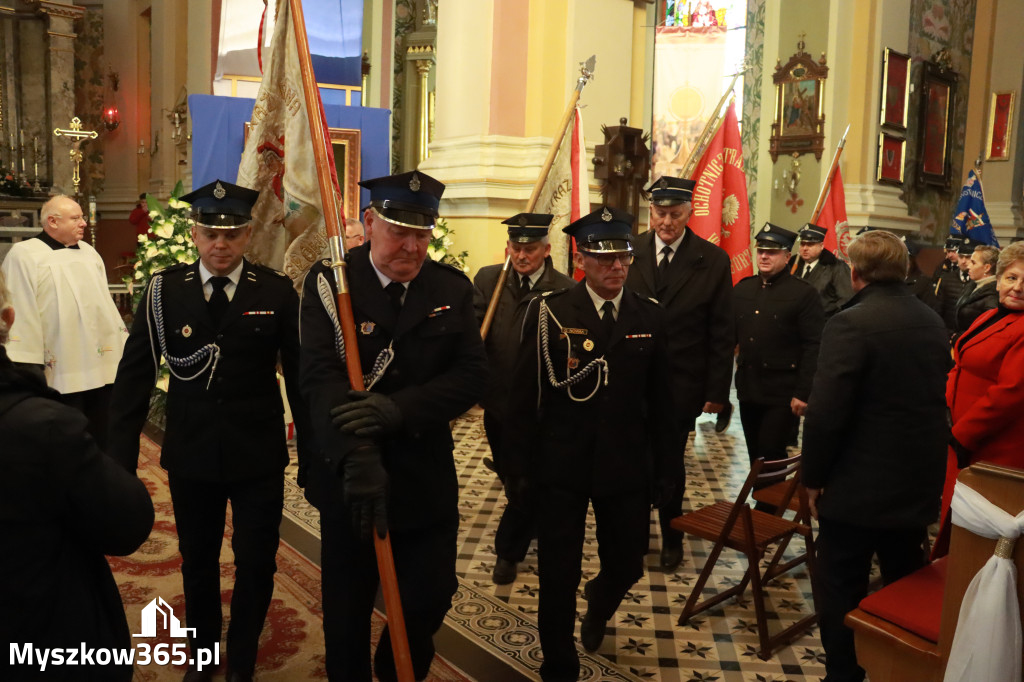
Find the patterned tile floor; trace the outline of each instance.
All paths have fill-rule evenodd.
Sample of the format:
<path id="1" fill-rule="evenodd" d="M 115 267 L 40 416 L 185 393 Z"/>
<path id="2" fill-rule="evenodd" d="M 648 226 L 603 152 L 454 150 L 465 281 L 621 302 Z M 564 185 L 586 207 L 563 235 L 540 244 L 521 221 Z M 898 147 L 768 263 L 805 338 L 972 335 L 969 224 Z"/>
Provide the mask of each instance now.
<path id="1" fill-rule="evenodd" d="M 650 550 L 645 577 L 633 587 L 612 621 L 602 647 L 592 656 L 580 649 L 583 666 L 582 680 L 652 680 L 662 682 L 773 682 L 810 680 L 816 682 L 824 676 L 824 655 L 816 627 L 765 662 L 757 658 L 756 620 L 749 591 L 693 618 L 685 627 L 675 624 L 711 544 L 687 537 L 684 542 L 684 562 L 673 574 L 665 575 L 658 566 L 660 535 L 656 519 L 652 513 Z M 530 679 L 536 679 L 541 657 L 535 626 L 537 605 L 536 544 L 532 547 L 513 585 L 497 586 L 491 582 L 494 536 L 505 502 L 499 483 L 482 461 L 491 454 L 483 433 L 482 413 L 475 410 L 456 421 L 453 430 L 461 489 L 460 506 L 462 519 L 458 565 L 461 586 L 446 624 Z M 735 496 L 748 471 L 747 456 L 737 415 L 726 433 L 716 434 L 712 417 L 702 417 L 687 447 L 687 493 L 683 511 Z M 768 585 L 769 627 L 774 633 L 812 608 L 809 579 L 801 567 Z M 319 536 L 317 513 L 305 504 L 297 487 L 290 485 L 286 493 L 286 512 L 312 535 Z M 726 549 L 709 583 L 725 587 L 738 583 L 744 572 L 745 560 Z M 592 512 L 588 519 L 588 537 L 584 552 L 583 580 L 595 576 L 599 568 Z M 587 606 L 581 595 L 578 600 L 579 617 Z"/>

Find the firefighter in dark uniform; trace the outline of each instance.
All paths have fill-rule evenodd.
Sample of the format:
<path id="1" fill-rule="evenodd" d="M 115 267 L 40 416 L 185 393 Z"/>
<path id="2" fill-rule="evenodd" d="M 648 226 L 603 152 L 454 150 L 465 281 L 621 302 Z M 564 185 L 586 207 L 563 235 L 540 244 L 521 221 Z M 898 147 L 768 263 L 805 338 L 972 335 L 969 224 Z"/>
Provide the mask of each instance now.
<path id="1" fill-rule="evenodd" d="M 321 558 L 327 677 L 333 681 L 370 682 L 370 616 L 379 582 L 371 531 L 390 535 L 413 667 L 417 679 L 425 679 L 434 653 L 433 636 L 440 627 L 457 587 L 458 486 L 449 423 L 482 398 L 488 379 L 487 359 L 474 314 L 472 284 L 460 270 L 426 258 L 444 184 L 425 174 L 415 171 L 361 182 L 370 192 L 370 205 L 363 214 L 367 243 L 351 250 L 345 261 L 366 391 L 350 390 L 335 302 L 336 284 L 327 259 L 319 263 L 306 275 L 301 302 L 302 390 L 313 416 L 317 451 L 311 459 L 306 496 L 321 512 Z M 373 667 L 380 681 L 397 679 L 389 635 L 386 629 L 377 648 Z"/>
<path id="2" fill-rule="evenodd" d="M 656 302 L 622 288 L 632 259 L 631 231 L 633 216 L 616 209 L 603 207 L 564 228 L 576 238 L 575 266 L 585 271 L 585 280 L 572 288 L 536 298 L 527 310 L 523 341 L 512 383 L 508 417 L 517 425 L 506 434 L 510 484 L 506 488 L 530 496 L 537 507 L 540 590 L 539 630 L 544 659 L 540 676 L 546 681 L 576 680 L 580 669 L 573 639 L 588 504 L 593 504 L 601 570 L 583 589 L 590 606 L 581 624 L 580 637 L 586 650 L 598 650 L 604 637 L 606 624 L 631 586 L 643 575 L 651 505 L 671 496 L 683 463 L 669 373 L 664 314 Z"/>
<path id="3" fill-rule="evenodd" d="M 792 265 L 798 260 L 795 275 L 811 284 L 821 297 L 826 321 L 839 310 L 853 295 L 850 270 L 846 263 L 839 259 L 831 252 L 824 248 L 824 241 L 827 234 L 827 228 L 808 223 L 799 232 L 799 249 L 797 254 L 793 256 L 787 266 L 792 272 Z"/>
<path id="4" fill-rule="evenodd" d="M 231 501 L 233 524 L 232 544 L 236 569 L 227 636 L 228 680 L 251 680 L 255 666 L 258 642 L 273 591 L 283 498 L 284 469 L 288 462 L 282 402 L 276 370 L 280 358 L 303 455 L 309 435 L 305 408 L 298 391 L 298 297 L 287 276 L 242 258 L 251 235 L 251 210 L 258 192 L 217 180 L 181 198 L 192 205 L 192 237 L 201 256 L 197 262 L 169 267 L 153 277 L 139 306 L 118 370 L 112 396 L 110 454 L 133 473 L 137 466 L 140 433 L 145 422 L 161 355 L 170 369 L 161 464 L 167 471 L 181 553 L 187 627 L 196 628 L 192 649 L 219 645 L 222 619 L 219 556 L 224 533 L 226 504 Z M 212 679 L 213 670 L 189 670 L 185 677 L 188 682 Z"/>
<path id="5" fill-rule="evenodd" d="M 787 442 L 805 410 L 814 374 L 824 318 L 820 296 L 807 281 L 790 275 L 787 266 L 790 251 L 797 237 L 792 231 L 770 224 L 766 224 L 756 236 L 758 274 L 745 278 L 736 284 L 734 292 L 738 351 L 736 381 L 741 420 L 750 461 L 760 458 L 770 461 L 785 458 Z"/>
<path id="6" fill-rule="evenodd" d="M 727 428 L 733 409 L 729 399 L 734 360 L 733 287 L 728 254 L 720 247 L 702 238 L 686 226 L 693 210 L 692 193 L 696 183 L 692 180 L 663 176 L 646 189 L 650 194 L 650 230 L 637 239 L 635 263 L 630 270 L 626 286 L 644 296 L 656 299 L 666 312 L 670 372 L 677 408 L 676 417 L 682 433 L 681 450 L 702 412 L 718 413 L 716 430 L 722 432 Z M 684 471 L 679 469 L 680 480 L 674 496 L 658 511 L 662 540 L 660 563 L 663 572 L 673 572 L 682 560 L 682 533 L 670 527 L 671 519 L 681 515 L 684 490 Z"/>
<path id="7" fill-rule="evenodd" d="M 973 249 L 973 245 L 961 259 L 960 249 L 963 245 L 964 237 L 957 235 L 952 235 L 946 238 L 945 247 L 946 258 L 936 269 L 933 275 L 933 291 L 935 298 L 934 303 L 935 309 L 943 319 L 951 339 L 957 330 L 956 316 L 956 304 L 963 293 L 970 279 L 967 267 Z M 962 259 L 966 263 L 963 267 L 959 266 Z"/>
<path id="8" fill-rule="evenodd" d="M 548 231 L 553 216 L 549 214 L 521 213 L 506 220 L 508 238 L 506 249 L 512 271 L 507 274 L 485 343 L 491 370 L 491 383 L 485 399 L 481 401 L 484 412 L 484 426 L 494 459 L 495 471 L 503 481 L 505 477 L 501 448 L 505 423 L 509 387 L 520 343 L 524 313 L 530 300 L 543 293 L 574 286 L 576 281 L 555 269 L 551 258 Z M 492 579 L 498 585 L 510 584 L 516 579 L 518 562 L 522 561 L 536 532 L 534 515 L 531 508 L 522 506 L 514 494 L 509 499 L 500 521 L 495 538 L 496 559 Z M 474 278 L 477 321 L 482 322 L 503 265 L 498 264 L 482 267 Z"/>

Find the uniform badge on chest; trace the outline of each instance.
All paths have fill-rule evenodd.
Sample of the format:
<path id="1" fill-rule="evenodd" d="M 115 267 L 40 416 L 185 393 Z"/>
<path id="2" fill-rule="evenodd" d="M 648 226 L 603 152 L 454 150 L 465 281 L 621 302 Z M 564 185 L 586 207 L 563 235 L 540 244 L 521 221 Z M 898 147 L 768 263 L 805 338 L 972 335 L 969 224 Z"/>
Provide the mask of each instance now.
<path id="1" fill-rule="evenodd" d="M 373 321 L 363 321 L 360 326 L 360 330 L 361 334 L 365 335 L 369 335 L 373 333 L 376 326 Z"/>
<path id="2" fill-rule="evenodd" d="M 595 346 L 594 342 L 590 339 L 586 339 L 582 345 L 583 349 L 589 352 L 593 350 Z"/>
<path id="3" fill-rule="evenodd" d="M 181 329 L 181 333 L 183 337 L 188 338 L 192 335 L 193 331 L 190 325 L 186 325 Z"/>

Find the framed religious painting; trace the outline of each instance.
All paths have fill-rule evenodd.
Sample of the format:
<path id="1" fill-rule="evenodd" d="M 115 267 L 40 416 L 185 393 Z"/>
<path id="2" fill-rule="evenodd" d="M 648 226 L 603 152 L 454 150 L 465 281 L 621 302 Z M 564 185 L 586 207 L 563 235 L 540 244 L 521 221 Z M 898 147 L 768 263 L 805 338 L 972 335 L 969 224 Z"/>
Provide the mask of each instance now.
<path id="1" fill-rule="evenodd" d="M 359 213 L 360 205 L 358 184 L 361 178 L 361 131 L 357 129 L 329 128 L 328 130 L 333 150 L 335 167 L 339 186 L 342 192 L 346 217 L 354 217 L 363 220 Z"/>
<path id="2" fill-rule="evenodd" d="M 883 62 L 883 78 L 882 82 L 880 124 L 883 128 L 900 132 L 905 132 L 907 128 L 907 119 L 910 78 L 910 56 L 885 47 Z"/>
<path id="3" fill-rule="evenodd" d="M 877 175 L 876 179 L 880 183 L 896 185 L 902 185 L 904 181 L 905 155 L 906 140 L 887 132 L 881 132 L 879 136 Z"/>
<path id="4" fill-rule="evenodd" d="M 988 137 L 986 146 L 987 152 L 986 161 L 1008 161 L 1014 110 L 1015 97 L 1014 92 L 993 92 L 991 96 Z"/>
<path id="5" fill-rule="evenodd" d="M 917 172 L 919 184 L 939 186 L 946 189 L 950 188 L 952 131 L 958 75 L 929 60 L 922 63 L 922 84 L 920 92 L 919 136 Z"/>
<path id="6" fill-rule="evenodd" d="M 801 40 L 797 44 L 798 50 L 786 63 L 777 66 L 773 78 L 776 89 L 775 118 L 773 123 L 769 149 L 773 162 L 777 161 L 779 155 L 797 155 L 812 153 L 820 160 L 824 149 L 824 87 L 828 72 L 824 53 L 817 62 L 803 50 L 805 43 Z"/>

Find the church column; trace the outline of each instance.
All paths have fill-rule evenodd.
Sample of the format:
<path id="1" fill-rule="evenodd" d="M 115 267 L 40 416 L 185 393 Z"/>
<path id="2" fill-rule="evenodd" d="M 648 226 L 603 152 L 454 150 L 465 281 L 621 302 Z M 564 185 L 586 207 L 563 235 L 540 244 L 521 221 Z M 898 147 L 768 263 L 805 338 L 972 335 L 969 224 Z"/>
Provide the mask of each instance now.
<path id="1" fill-rule="evenodd" d="M 186 90 L 188 55 L 188 10 L 181 4 L 167 0 L 153 0 L 151 8 L 151 65 L 151 122 L 155 149 L 151 157 L 151 167 L 148 191 L 162 198 L 167 197 L 182 174 L 177 163 L 181 155 L 175 138 L 187 130 L 187 121 L 179 119 L 179 125 L 175 126 L 172 119 L 174 111 Z"/>
<path id="2" fill-rule="evenodd" d="M 74 41 L 76 37 L 73 22 L 84 15 L 84 10 L 80 7 L 42 0 L 38 6 L 38 11 L 46 15 L 48 22 L 47 30 L 50 76 L 47 96 L 50 113 L 51 129 L 43 134 L 52 136 L 52 128 L 67 128 L 71 120 L 76 114 L 73 94 L 75 80 L 74 57 Z M 70 146 L 63 141 L 52 139 L 53 184 L 69 195 L 74 192 L 72 180 L 74 165 L 69 155 Z M 26 169 L 31 176 L 31 138 L 26 135 Z M 23 114 L 22 127 L 32 117 Z M 28 108 L 23 108 L 24 113 L 32 110 Z"/>
<path id="3" fill-rule="evenodd" d="M 910 53 L 908 30 L 911 0 L 867 0 L 855 3 L 832 0 L 829 19 L 830 75 L 826 92 L 826 111 L 831 120 L 826 121 L 826 147 L 829 160 L 847 122 L 850 128 L 841 163 L 849 222 L 852 227 L 869 225 L 905 233 L 916 233 L 921 225 L 918 216 L 908 216 L 906 203 L 900 198 L 902 188 L 877 183 L 878 145 L 883 54 L 886 47 L 902 53 Z M 905 168 L 905 182 L 913 182 L 912 168 Z"/>
<path id="4" fill-rule="evenodd" d="M 136 203 L 139 192 L 138 171 L 140 156 L 137 152 L 140 139 L 148 138 L 141 116 L 149 114 L 148 101 L 143 112 L 139 111 L 140 76 L 136 64 L 139 40 L 137 12 L 124 10 L 123 3 L 116 0 L 106 0 L 103 9 L 104 39 L 104 58 L 110 70 L 118 74 L 119 86 L 115 102 L 122 118 L 116 131 L 104 134 L 104 151 L 106 158 L 104 191 L 97 197 L 99 213 L 105 218 L 126 218 Z"/>

